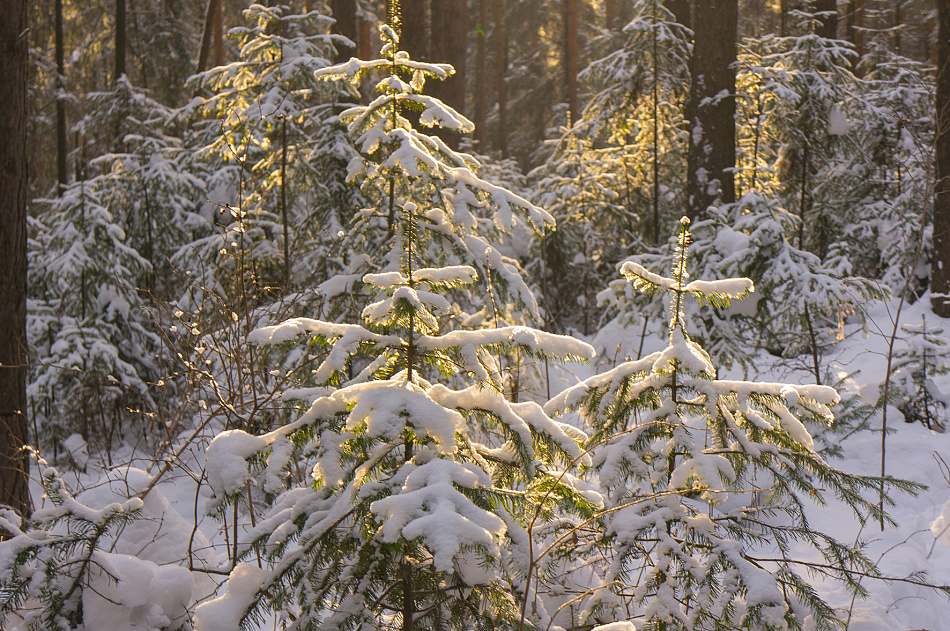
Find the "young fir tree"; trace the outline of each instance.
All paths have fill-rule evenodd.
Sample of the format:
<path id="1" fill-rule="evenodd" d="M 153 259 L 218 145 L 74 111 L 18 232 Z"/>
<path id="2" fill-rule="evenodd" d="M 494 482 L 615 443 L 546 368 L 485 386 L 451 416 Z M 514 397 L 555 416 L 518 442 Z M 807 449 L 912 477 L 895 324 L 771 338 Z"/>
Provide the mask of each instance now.
<path id="1" fill-rule="evenodd" d="M 376 100 L 342 113 L 362 155 L 350 164 L 350 175 L 376 205 L 361 212 L 357 230 L 387 230 L 379 269 L 361 279 L 376 295 L 362 312 L 363 324 L 342 324 L 303 318 L 256 330 L 250 339 L 257 344 L 281 344 L 309 332 L 309 345 L 324 354 L 312 377 L 315 387 L 286 393 L 289 398 L 309 400 L 309 408 L 295 421 L 259 437 L 236 430 L 218 435 L 208 449 L 209 479 L 218 506 L 235 499 L 253 481 L 275 497 L 270 508 L 258 518 L 244 553 L 260 552 L 263 569 L 244 562 L 233 569 L 225 595 L 197 609 L 197 629 L 235 628 L 250 625 L 268 610 L 278 611 L 290 629 L 512 629 L 517 623 L 520 597 L 509 581 L 524 573 L 525 521 L 536 510 L 582 502 L 559 475 L 558 462 L 580 457 L 579 431 L 549 418 L 535 402 L 511 403 L 500 390 L 502 379 L 494 354 L 516 347 L 526 357 L 591 357 L 587 344 L 525 327 L 462 329 L 465 305 L 477 303 L 464 290 L 477 281 L 499 310 L 511 300 L 533 301 L 515 263 L 501 255 L 481 233 L 487 225 L 510 230 L 517 210 L 541 226 L 552 222 L 550 216 L 518 196 L 478 178 L 473 160 L 409 125 L 404 109 L 418 109 L 420 124 L 470 132 L 471 122 L 422 92 L 426 77 L 447 77 L 451 66 L 418 62 L 399 49 L 395 30 L 382 26 L 382 60 L 351 61 L 317 72 L 321 78 L 357 80 L 368 71 L 383 73 Z"/>
<path id="2" fill-rule="evenodd" d="M 688 133 L 683 113 L 688 94 L 689 76 L 688 62 L 691 54 L 691 34 L 660 0 L 638 0 L 631 5 L 632 18 L 622 29 L 623 39 L 619 47 L 590 64 L 580 75 L 592 93 L 579 124 L 586 134 L 619 149 L 623 156 L 617 172 L 621 187 L 616 190 L 630 213 L 639 217 L 640 233 L 646 243 L 658 245 L 675 232 L 671 228 L 677 217 L 662 217 L 661 208 L 679 207 L 684 200 L 683 196 Z"/>
<path id="3" fill-rule="evenodd" d="M 83 592 L 97 577 L 108 578 L 110 569 L 106 550 L 116 531 L 141 515 L 142 500 L 137 497 L 99 509 L 91 508 L 76 500 L 70 492 L 58 472 L 41 459 L 37 458 L 40 479 L 52 506 L 34 511 L 29 529 L 20 530 L 18 517 L 8 509 L 0 509 L 0 584 L 0 622 L 23 623 L 20 627 L 34 631 L 58 631 L 83 627 Z M 175 580 L 191 580 L 184 569 L 184 577 L 176 572 Z M 103 588 L 104 581 L 95 587 Z"/>
<path id="4" fill-rule="evenodd" d="M 910 335 L 905 340 L 907 347 L 894 353 L 891 377 L 893 388 L 887 399 L 894 401 L 908 423 L 920 422 L 928 428 L 943 432 L 946 427 L 946 415 L 947 397 L 935 383 L 934 378 L 950 372 L 950 348 L 941 326 L 927 323 L 926 318 L 922 316 L 920 325 L 903 325 L 901 330 Z"/>
<path id="5" fill-rule="evenodd" d="M 817 595 L 802 571 L 822 573 L 841 580 L 852 590 L 863 591 L 851 572 L 877 574 L 873 564 L 861 552 L 811 528 L 805 514 L 806 503 L 824 504 L 826 495 L 833 495 L 864 518 L 879 511 L 861 495 L 875 490 L 878 480 L 837 472 L 816 451 L 808 428 L 829 424 L 838 395 L 827 386 L 719 380 L 709 355 L 687 334 L 684 304 L 690 297 L 722 306 L 753 291 L 750 280 L 687 281 L 688 220 L 683 218 L 671 278 L 657 275 L 630 261 L 620 271 L 638 291 L 667 294 L 670 303 L 668 347 L 637 361 L 629 361 L 567 390 L 544 407 L 548 413 L 578 407 L 595 430 L 587 447 L 594 452 L 592 472 L 605 494 L 605 508 L 592 523 L 606 553 L 576 625 L 619 618 L 634 620 L 638 629 L 664 630 L 735 629 L 801 629 L 807 616 L 818 629 L 839 628 L 835 611 Z M 821 562 L 807 562 L 794 558 L 791 545 L 811 545 Z M 575 533 L 589 532 L 589 523 L 581 523 Z"/>
<path id="6" fill-rule="evenodd" d="M 171 399 L 173 388 L 163 388 L 161 397 L 151 398 L 148 384 L 158 380 L 161 345 L 156 304 L 179 290 L 169 260 L 191 234 L 207 225 L 195 211 L 195 200 L 206 197 L 204 180 L 179 139 L 169 134 L 170 111 L 122 76 L 111 91 L 88 94 L 89 112 L 77 127 L 104 134 L 106 129 L 117 134 L 111 141 L 101 140 L 114 150 L 98 156 L 87 157 L 82 154 L 95 148 L 89 145 L 77 152 L 77 178 L 55 198 L 34 200 L 36 218 L 30 243 L 31 307 L 27 316 L 34 361 L 30 395 L 43 432 L 41 445 L 75 432 L 107 449 L 137 422 L 149 418 L 131 410 L 151 412 Z"/>
<path id="7" fill-rule="evenodd" d="M 592 140 L 572 129 L 565 130 L 552 159 L 529 174 L 535 184 L 534 200 L 553 215 L 557 223 L 557 230 L 546 232 L 540 242 L 540 255 L 533 271 L 539 276 L 547 329 L 555 331 L 565 331 L 572 328 L 582 331 L 584 335 L 591 335 L 598 324 L 598 311 L 595 297 L 597 290 L 613 272 L 616 263 L 639 244 L 638 217 L 630 212 L 630 207 L 618 192 L 624 190 L 624 157 L 622 148 L 612 147 L 595 150 Z"/>
<path id="8" fill-rule="evenodd" d="M 188 81 L 199 95 L 175 114 L 179 119 L 196 121 L 186 143 L 194 148 L 209 173 L 209 198 L 217 205 L 216 224 L 227 227 L 195 240 L 180 255 L 182 266 L 197 270 L 213 260 L 202 279 L 207 287 L 220 286 L 249 297 L 249 306 L 274 300 L 274 286 L 287 289 L 305 282 L 317 284 L 335 272 L 334 242 L 362 201 L 345 182 L 347 163 L 357 155 L 336 119 L 336 102 L 348 95 L 334 86 L 315 80 L 313 70 L 327 66 L 334 55 L 334 45 L 351 45 L 347 39 L 329 33 L 331 21 L 322 2 L 311 12 L 297 12 L 287 5 L 264 6 L 255 3 L 243 12 L 248 25 L 232 28 L 228 35 L 241 42 L 237 61 L 199 73 Z"/>
<path id="9" fill-rule="evenodd" d="M 850 180 L 845 186 L 852 191 L 854 202 L 838 209 L 845 214 L 843 248 L 856 273 L 880 280 L 895 296 L 900 293 L 908 276 L 913 275 L 911 289 L 919 295 L 925 289 L 927 273 L 918 263 L 931 259 L 932 239 L 924 239 L 920 260 L 917 259 L 921 230 L 926 230 L 932 201 L 931 191 L 934 137 L 933 86 L 923 78 L 931 76 L 932 68 L 889 51 L 882 36 L 872 40 L 860 66 L 864 70 L 861 91 L 853 96 L 850 102 L 852 134 L 855 138 L 836 172 L 836 179 Z"/>

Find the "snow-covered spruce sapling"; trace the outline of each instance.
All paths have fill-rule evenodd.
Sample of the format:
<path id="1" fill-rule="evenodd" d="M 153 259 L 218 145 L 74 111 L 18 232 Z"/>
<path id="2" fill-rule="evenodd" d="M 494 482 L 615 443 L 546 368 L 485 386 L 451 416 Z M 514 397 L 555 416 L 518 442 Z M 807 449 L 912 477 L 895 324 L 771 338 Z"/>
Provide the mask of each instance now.
<path id="1" fill-rule="evenodd" d="M 494 353 L 516 348 L 525 356 L 589 358 L 593 350 L 582 342 L 524 327 L 460 330 L 461 305 L 478 303 L 467 286 L 501 276 L 523 301 L 533 301 L 515 263 L 502 257 L 480 233 L 486 224 L 508 229 L 516 209 L 544 223 L 550 216 L 513 194 L 477 178 L 471 158 L 451 151 L 438 139 L 410 127 L 399 107 L 420 107 L 422 125 L 445 124 L 464 131 L 472 127 L 461 115 L 421 93 L 425 76 L 445 77 L 451 67 L 412 61 L 398 46 L 395 31 L 382 26 L 383 60 L 353 60 L 320 72 L 321 76 L 355 78 L 374 69 L 384 73 L 377 100 L 343 113 L 363 155 L 351 164 L 352 175 L 377 205 L 363 212 L 359 230 L 385 229 L 389 235 L 377 270 L 361 279 L 376 297 L 362 312 L 363 324 L 347 324 L 300 318 L 256 330 L 249 339 L 258 344 L 281 344 L 310 333 L 310 345 L 326 353 L 311 377 L 316 386 L 287 393 L 287 398 L 309 402 L 297 420 L 258 437 L 235 429 L 217 436 L 208 449 L 209 479 L 218 505 L 239 495 L 252 482 L 274 497 L 270 508 L 258 517 L 243 553 L 259 550 L 264 567 L 243 563 L 233 569 L 224 595 L 197 608 L 196 625 L 201 631 L 250 626 L 271 609 L 292 629 L 513 629 L 519 617 L 519 597 L 510 580 L 520 571 L 526 536 L 523 524 L 542 501 L 545 516 L 559 505 L 583 510 L 587 503 L 562 472 L 564 462 L 581 457 L 582 432 L 548 417 L 537 403 L 507 401 Z M 499 284 L 484 283 L 497 305 L 509 300 Z"/>
<path id="2" fill-rule="evenodd" d="M 861 519 L 878 515 L 878 508 L 862 496 L 877 490 L 878 479 L 849 475 L 831 467 L 816 451 L 807 426 L 828 424 L 839 395 L 827 386 L 719 380 L 707 353 L 687 335 L 683 304 L 689 297 L 721 306 L 752 291 L 750 280 L 687 281 L 688 220 L 683 219 L 671 278 L 654 274 L 634 262 L 625 263 L 621 273 L 640 291 L 666 293 L 670 301 L 669 342 L 666 348 L 637 361 L 629 361 L 563 392 L 544 408 L 548 413 L 579 408 L 592 426 L 593 476 L 604 491 L 606 509 L 591 523 L 578 524 L 578 537 L 593 525 L 605 556 L 596 571 L 596 583 L 584 599 L 582 615 L 572 625 L 620 619 L 633 619 L 639 629 L 801 629 L 808 616 L 818 630 L 840 627 L 835 611 L 819 596 L 801 572 L 824 574 L 842 581 L 852 590 L 863 592 L 853 573 L 876 575 L 875 565 L 859 551 L 811 528 L 805 514 L 806 503 L 824 504 L 829 493 L 852 508 Z M 808 545 L 816 552 L 810 560 L 793 556 L 792 546 Z M 911 489 L 911 484 L 895 481 L 896 488 Z"/>
<path id="3" fill-rule="evenodd" d="M 950 348 L 941 326 L 927 323 L 926 318 L 922 316 L 920 325 L 904 325 L 900 328 L 909 336 L 904 340 L 907 346 L 894 354 L 892 370 L 893 389 L 887 398 L 895 403 L 907 423 L 920 422 L 930 429 L 944 431 L 946 427 L 946 415 L 947 397 L 934 382 L 934 377 L 950 373 Z"/>
<path id="4" fill-rule="evenodd" d="M 85 181 L 72 182 L 58 198 L 37 201 L 39 220 L 33 222 L 29 245 L 31 298 L 27 322 L 32 354 L 29 396 L 36 406 L 40 442 L 55 441 L 76 432 L 101 444 L 107 451 L 123 429 L 119 419 L 128 422 L 138 419 L 128 413 L 128 407 L 149 406 L 146 384 L 156 369 L 154 358 L 159 345 L 141 296 L 132 283 L 152 268 L 136 249 L 126 243 L 125 219 L 114 194 L 121 186 L 121 168 L 112 168 Z"/>
<path id="5" fill-rule="evenodd" d="M 328 33 L 332 19 L 319 12 L 327 8 L 319 2 L 313 11 L 300 13 L 285 4 L 253 4 L 242 12 L 247 24 L 231 29 L 228 34 L 241 42 L 237 61 L 192 76 L 188 83 L 199 95 L 174 114 L 194 129 L 187 139 L 209 173 L 209 197 L 219 205 L 218 222 L 227 228 L 195 241 L 183 253 L 183 266 L 198 267 L 197 263 L 215 260 L 220 264 L 213 280 L 227 286 L 237 281 L 252 288 L 246 291 L 265 302 L 272 298 L 274 284 L 288 288 L 306 279 L 319 282 L 335 271 L 327 251 L 361 200 L 352 187 L 345 186 L 346 165 L 356 154 L 334 114 L 337 100 L 346 96 L 337 86 L 316 80 L 312 71 L 329 65 L 336 45 L 351 45 L 344 37 Z M 310 268 L 300 265 L 306 259 Z"/>
<path id="6" fill-rule="evenodd" d="M 0 533 L 5 537 L 0 542 L 0 624 L 19 624 L 32 631 L 59 631 L 83 625 L 83 591 L 92 584 L 100 588 L 107 582 L 116 580 L 109 572 L 108 552 L 104 549 L 117 529 L 140 516 L 142 500 L 134 497 L 125 502 L 112 504 L 100 510 L 88 507 L 75 499 L 56 470 L 40 458 L 36 458 L 38 470 L 46 494 L 53 506 L 34 511 L 28 530 L 21 530 L 18 517 L 11 511 L 0 508 Z"/>

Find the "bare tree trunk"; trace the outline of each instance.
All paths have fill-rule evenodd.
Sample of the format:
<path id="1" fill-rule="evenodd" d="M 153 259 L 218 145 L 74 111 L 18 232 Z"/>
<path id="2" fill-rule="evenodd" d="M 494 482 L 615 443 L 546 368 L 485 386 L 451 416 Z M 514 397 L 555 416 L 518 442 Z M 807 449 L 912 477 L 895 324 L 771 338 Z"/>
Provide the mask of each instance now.
<path id="1" fill-rule="evenodd" d="M 615 28 L 618 16 L 618 0 L 605 0 L 604 7 L 605 5 L 605 28 L 608 30 Z"/>
<path id="2" fill-rule="evenodd" d="M 694 6 L 695 42 L 690 64 L 691 84 L 688 108 L 691 141 L 689 154 L 687 180 L 688 216 L 695 219 L 704 217 L 707 207 L 718 199 L 722 203 L 735 202 L 734 170 L 736 157 L 735 128 L 735 73 L 738 0 L 697 0 Z"/>
<path id="3" fill-rule="evenodd" d="M 856 52 L 858 61 L 863 57 L 864 53 L 863 45 L 865 40 L 861 30 L 863 26 L 864 0 L 850 0 L 848 4 L 847 35 L 848 41 L 853 45 Z"/>
<path id="4" fill-rule="evenodd" d="M 828 39 L 837 39 L 837 5 L 836 0 L 816 0 L 815 7 L 817 12 L 821 14 L 819 18 L 820 27 L 817 33 L 819 36 Z"/>
<path id="5" fill-rule="evenodd" d="M 65 106 L 62 93 L 65 89 L 65 74 L 63 28 L 63 13 L 62 0 L 55 0 L 54 6 L 55 20 L 55 53 L 57 69 L 57 85 L 59 93 L 56 100 L 56 125 L 58 193 L 61 196 L 68 182 L 67 159 L 67 148 Z"/>
<path id="6" fill-rule="evenodd" d="M 431 50 L 432 61 L 441 63 L 448 62 L 455 68 L 455 74 L 444 81 L 433 81 L 429 93 L 461 113 L 465 111 L 465 99 L 468 15 L 467 0 L 440 0 L 432 4 L 431 17 L 432 21 Z M 452 147 L 457 148 L 459 140 L 459 134 L 445 130 L 437 131 L 438 135 Z"/>
<path id="7" fill-rule="evenodd" d="M 336 20 L 332 28 L 332 33 L 344 36 L 356 44 L 358 38 L 358 34 L 356 6 L 356 0 L 332 0 L 332 16 Z M 347 61 L 351 56 L 352 51 L 350 47 L 344 45 L 339 43 L 335 43 L 336 52 L 334 63 L 341 63 Z"/>
<path id="8" fill-rule="evenodd" d="M 408 52 L 411 59 L 429 61 L 429 44 L 427 22 L 427 0 L 400 0 L 399 5 L 401 9 L 401 23 L 400 48 Z M 437 0 L 443 2 L 446 0 Z"/>
<path id="9" fill-rule="evenodd" d="M 214 61 L 216 66 L 221 66 L 224 64 L 223 49 L 223 0 L 216 0 L 214 10 Z"/>
<path id="10" fill-rule="evenodd" d="M 950 0 L 936 0 L 937 22 L 936 54 L 937 58 L 935 113 L 936 124 L 933 247 L 934 262 L 931 266 L 931 305 L 935 314 L 945 318 L 950 317 Z"/>
<path id="11" fill-rule="evenodd" d="M 564 66 L 569 118 L 569 126 L 573 126 L 577 121 L 579 116 L 577 95 L 578 89 L 577 77 L 578 73 L 578 7 L 577 0 L 565 0 L 565 37 L 564 44 L 565 66 Z"/>
<path id="12" fill-rule="evenodd" d="M 690 9 L 690 4 L 689 0 L 667 0 L 664 4 L 671 12 L 674 15 L 676 22 L 688 28 L 691 28 Z"/>
<path id="13" fill-rule="evenodd" d="M 126 0 L 116 0 L 115 7 L 115 65 L 114 82 L 118 80 L 121 76 L 126 74 L 127 25 L 126 12 Z"/>
<path id="14" fill-rule="evenodd" d="M 27 86 L 29 37 L 26 0 L 6 0 L 0 3 L 0 80 L 4 88 L 0 91 L 0 159 L 0 293 L 0 428 L 0 504 L 8 505 L 26 519 L 31 514 L 31 502 L 28 484 L 29 460 L 21 449 L 28 441 L 26 382 L 26 288 L 27 266 L 26 248 L 27 138 Z"/>
<path id="15" fill-rule="evenodd" d="M 497 146 L 503 159 L 508 157 L 507 98 L 505 82 L 505 77 L 507 70 L 507 45 L 503 19 L 503 11 L 502 0 L 493 0 L 495 51 L 495 71 L 496 91 L 499 114 L 499 122 L 497 140 Z"/>
<path id="16" fill-rule="evenodd" d="M 360 59 L 366 60 L 370 59 L 373 52 L 371 49 L 371 25 L 370 21 L 360 16 L 357 21 L 358 25 L 358 29 L 357 52 Z"/>
<path id="17" fill-rule="evenodd" d="M 478 4 L 478 22 L 476 30 L 476 64 L 474 104 L 474 135 L 479 151 L 486 152 L 487 102 L 487 59 L 486 42 L 487 12 L 486 5 L 489 0 L 476 0 Z"/>
<path id="18" fill-rule="evenodd" d="M 894 7 L 893 11 L 894 15 L 894 50 L 899 56 L 901 53 L 901 34 L 903 22 L 903 0 L 894 0 Z"/>
<path id="19" fill-rule="evenodd" d="M 214 29 L 217 7 L 221 0 L 208 0 L 201 40 L 197 65 L 197 72 L 204 72 L 208 67 L 208 61 L 211 45 L 212 33 Z"/>

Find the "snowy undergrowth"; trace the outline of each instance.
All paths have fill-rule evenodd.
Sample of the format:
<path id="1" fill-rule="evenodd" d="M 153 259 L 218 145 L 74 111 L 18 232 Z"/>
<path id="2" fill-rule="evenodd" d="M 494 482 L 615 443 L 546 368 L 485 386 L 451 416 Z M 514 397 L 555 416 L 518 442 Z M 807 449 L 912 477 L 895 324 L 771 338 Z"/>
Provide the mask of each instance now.
<path id="1" fill-rule="evenodd" d="M 120 531 L 102 547 L 111 574 L 121 581 L 117 584 L 100 576 L 91 580 L 99 588 L 83 592 L 83 607 L 91 622 L 105 615 L 114 630 L 164 628 L 163 616 L 170 621 L 214 592 L 227 590 L 221 574 L 230 570 L 229 543 L 219 525 L 204 517 L 208 486 L 198 488 L 186 471 L 200 473 L 204 465 L 200 449 L 177 466 L 173 473 L 163 478 L 143 500 L 143 516 Z M 881 532 L 876 522 L 860 526 L 847 508 L 832 501 L 826 508 L 807 511 L 812 526 L 848 542 L 863 542 L 866 552 L 886 575 L 901 577 L 924 571 L 929 583 L 950 585 L 950 527 L 950 486 L 942 460 L 950 462 L 949 438 L 918 423 L 905 423 L 895 407 L 888 410 L 888 423 L 894 431 L 887 439 L 887 473 L 929 486 L 916 497 L 899 493 L 892 494 L 895 505 L 889 512 L 898 524 Z M 930 588 L 899 582 L 863 579 L 869 598 L 853 600 L 849 592 L 836 583 L 816 581 L 815 586 L 827 601 L 842 612 L 852 631 L 938 630 L 950 616 L 950 600 Z M 876 400 L 885 369 L 886 337 L 895 303 L 881 303 L 869 308 L 867 333 L 857 326 L 847 330 L 847 337 L 828 351 L 828 365 L 832 373 L 857 374 L 843 384 L 842 397 L 857 394 L 871 404 Z M 161 466 L 137 459 L 133 470 L 118 465 L 111 471 L 103 471 L 93 458 L 85 472 L 71 471 L 62 476 L 78 500 L 96 511 L 126 500 L 145 487 Z M 625 330 L 610 324 L 589 340 L 598 351 L 598 359 L 589 366 L 551 366 L 552 394 L 638 352 L 641 329 Z M 833 461 L 836 467 L 849 472 L 872 475 L 880 473 L 881 434 L 877 431 L 860 431 L 840 440 L 842 457 Z M 754 363 L 760 377 L 808 383 L 814 378 L 807 370 L 788 368 L 763 352 Z M 932 319 L 926 299 L 905 307 L 901 322 L 918 323 L 922 314 Z M 658 325 L 643 342 L 643 355 L 661 349 L 665 331 Z M 22 619 L 13 615 L 5 620 L 4 629 L 24 629 Z M 950 377 L 936 376 L 936 387 L 950 393 Z M 880 430 L 881 415 L 878 411 L 868 420 L 872 430 Z M 131 452 L 116 454 L 116 462 L 131 462 Z M 34 483 L 34 498 L 43 496 L 40 487 Z M 247 524 L 242 524 L 238 537 L 245 537 Z M 193 537 L 196 514 L 200 523 Z M 805 549 L 796 551 L 807 560 Z M 50 507 L 48 498 L 40 504 Z"/>

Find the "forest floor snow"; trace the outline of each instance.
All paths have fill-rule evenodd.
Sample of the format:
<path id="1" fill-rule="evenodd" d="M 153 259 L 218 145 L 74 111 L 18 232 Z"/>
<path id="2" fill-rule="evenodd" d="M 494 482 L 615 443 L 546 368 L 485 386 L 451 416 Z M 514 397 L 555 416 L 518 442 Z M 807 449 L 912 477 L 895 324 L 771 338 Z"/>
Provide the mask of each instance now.
<path id="1" fill-rule="evenodd" d="M 185 590 L 175 583 L 168 554 L 186 555 L 190 541 L 194 566 L 221 571 L 229 569 L 228 546 L 220 523 L 203 514 L 209 488 L 194 481 L 204 462 L 199 450 L 184 459 L 185 469 L 163 479 L 147 506 L 146 517 L 154 524 L 153 532 L 143 525 L 130 530 L 137 540 L 113 549 L 125 555 L 114 560 L 119 571 L 136 577 L 127 584 L 136 590 L 135 599 L 122 599 L 121 585 L 112 585 L 108 593 L 90 590 L 83 610 L 92 617 L 113 619 L 123 629 L 147 628 L 150 621 L 179 616 L 185 600 L 201 601 L 224 589 L 221 574 L 205 574 Z M 896 524 L 881 530 L 877 522 L 860 524 L 848 507 L 830 497 L 827 507 L 813 506 L 809 514 L 811 526 L 841 541 L 860 545 L 886 576 L 901 578 L 924 571 L 924 582 L 950 586 L 950 472 L 944 463 L 950 463 L 950 433 L 938 433 L 918 423 L 905 423 L 897 409 L 889 407 L 886 470 L 889 475 L 927 485 L 917 496 L 897 491 L 889 494 L 894 504 L 887 511 Z M 934 589 L 902 582 L 867 578 L 862 581 L 870 597 L 854 600 L 845 586 L 814 576 L 816 589 L 847 618 L 850 631 L 950 630 L 950 598 Z M 887 348 L 896 301 L 871 305 L 867 325 L 854 324 L 846 328 L 847 337 L 825 351 L 822 363 L 837 378 L 853 375 L 844 381 L 843 395 L 857 393 L 869 402 L 876 398 L 885 372 Z M 625 356 L 636 356 L 640 345 L 640 326 L 624 330 L 611 323 L 590 340 L 601 356 L 588 366 L 559 366 L 550 370 L 551 395 Z M 869 430 L 856 432 L 841 440 L 842 455 L 832 463 L 844 471 L 877 476 L 881 469 L 881 413 L 869 418 Z M 144 484 L 145 473 L 135 468 L 122 475 L 106 472 L 91 460 L 86 474 L 71 473 L 70 486 L 89 489 L 78 496 L 94 504 L 114 500 Z M 801 366 L 795 367 L 762 353 L 750 374 L 725 374 L 720 376 L 810 384 L 814 378 Z M 902 309 L 901 324 L 918 324 L 922 315 L 936 324 L 925 298 Z M 643 355 L 658 349 L 664 344 L 664 328 L 655 323 L 643 344 Z M 939 390 L 950 394 L 950 375 L 935 378 Z M 125 453 L 127 465 L 143 469 L 150 465 Z M 819 561 L 814 552 L 803 547 L 799 552 L 804 560 Z M 42 490 L 35 484 L 33 497 L 42 498 Z M 155 602 L 146 602 L 150 590 L 154 591 Z M 116 462 L 122 462 L 122 454 L 113 454 Z M 198 527 L 192 535 L 192 525 L 197 517 Z"/>

